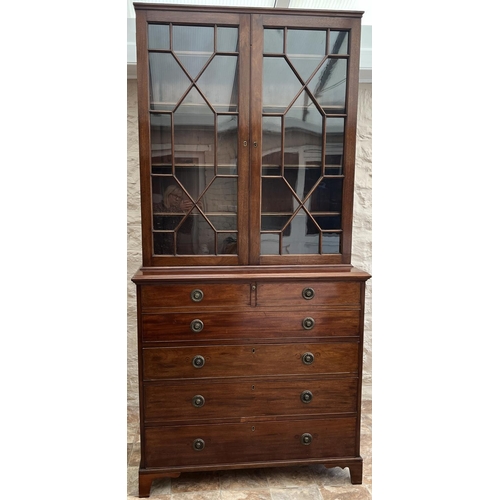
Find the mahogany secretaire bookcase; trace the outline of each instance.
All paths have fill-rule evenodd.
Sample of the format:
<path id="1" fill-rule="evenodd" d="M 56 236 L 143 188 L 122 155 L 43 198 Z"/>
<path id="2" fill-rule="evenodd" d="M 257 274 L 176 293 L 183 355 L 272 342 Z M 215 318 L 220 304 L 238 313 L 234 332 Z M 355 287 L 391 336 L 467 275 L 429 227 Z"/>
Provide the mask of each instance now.
<path id="1" fill-rule="evenodd" d="M 154 478 L 179 476 L 182 472 L 308 464 L 349 467 L 352 483 L 361 483 L 360 426 L 365 281 L 371 276 L 351 265 L 351 247 L 361 12 L 199 7 L 135 3 L 137 23 L 137 56 L 143 265 L 132 278 L 137 288 L 141 451 L 138 496 L 147 497 Z"/>

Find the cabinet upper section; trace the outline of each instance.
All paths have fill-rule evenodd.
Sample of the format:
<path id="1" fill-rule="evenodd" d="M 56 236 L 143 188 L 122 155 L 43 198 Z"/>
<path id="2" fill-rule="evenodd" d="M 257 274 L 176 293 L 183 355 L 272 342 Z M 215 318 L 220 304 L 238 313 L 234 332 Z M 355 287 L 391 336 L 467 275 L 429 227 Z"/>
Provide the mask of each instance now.
<path id="1" fill-rule="evenodd" d="M 311 12 L 262 9 L 215 8 L 136 4 L 139 120 L 143 253 L 144 267 L 180 265 L 349 264 L 351 251 L 360 25 L 361 12 Z"/>

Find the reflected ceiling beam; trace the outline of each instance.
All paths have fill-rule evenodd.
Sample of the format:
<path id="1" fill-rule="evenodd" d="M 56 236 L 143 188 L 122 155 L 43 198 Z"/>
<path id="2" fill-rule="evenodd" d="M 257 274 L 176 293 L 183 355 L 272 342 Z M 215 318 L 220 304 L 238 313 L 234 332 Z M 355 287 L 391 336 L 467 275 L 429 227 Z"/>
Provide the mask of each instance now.
<path id="1" fill-rule="evenodd" d="M 275 8 L 289 8 L 289 6 L 290 0 L 275 0 L 274 7 Z"/>

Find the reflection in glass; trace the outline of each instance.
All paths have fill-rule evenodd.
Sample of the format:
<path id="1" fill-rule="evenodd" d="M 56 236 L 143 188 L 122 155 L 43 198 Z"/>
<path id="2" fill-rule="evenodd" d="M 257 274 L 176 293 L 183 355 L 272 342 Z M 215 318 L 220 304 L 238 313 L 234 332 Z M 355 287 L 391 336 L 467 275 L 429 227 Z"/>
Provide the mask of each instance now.
<path id="1" fill-rule="evenodd" d="M 237 234 L 235 233 L 227 234 L 229 233 L 217 233 L 217 245 L 219 254 L 237 254 Z"/>
<path id="2" fill-rule="evenodd" d="M 190 81 L 174 58 L 170 53 L 149 53 L 150 69 L 150 89 L 151 109 L 164 110 L 172 111 L 179 100 L 188 88 L 191 82 Z"/>
<path id="3" fill-rule="evenodd" d="M 290 110 L 286 113 L 284 123 L 285 147 L 286 151 L 299 151 L 299 165 L 303 165 L 307 162 L 318 162 L 321 164 L 323 129 L 323 118 L 321 114 L 314 104 L 309 99 L 307 92 L 303 91 Z"/>
<path id="4" fill-rule="evenodd" d="M 275 233 L 261 233 L 261 255 L 279 255 L 280 251 L 279 243 L 280 239 L 280 235 Z"/>
<path id="5" fill-rule="evenodd" d="M 217 115 L 217 173 L 224 175 L 233 175 L 237 174 L 238 140 L 238 117 L 235 115 Z"/>
<path id="6" fill-rule="evenodd" d="M 206 214 L 206 215 L 210 222 L 214 227 L 218 231 L 237 231 L 237 221 L 236 214 L 232 214 L 222 215 L 218 214 L 216 215 L 210 213 Z"/>
<path id="7" fill-rule="evenodd" d="M 217 52 L 238 52 L 238 28 L 226 27 L 217 27 Z"/>
<path id="8" fill-rule="evenodd" d="M 183 164 L 188 161 L 196 165 L 214 165 L 215 117 L 213 112 L 197 90 L 193 87 L 174 114 L 173 115 L 173 120 L 175 143 L 175 163 Z"/>
<path id="9" fill-rule="evenodd" d="M 283 229 L 290 219 L 290 215 L 262 215 L 261 220 L 261 231 L 279 231 L 283 230 Z"/>
<path id="10" fill-rule="evenodd" d="M 283 49 L 284 39 L 284 33 L 283 29 L 264 29 L 264 53 L 276 53 L 281 54 L 285 51 Z"/>
<path id="11" fill-rule="evenodd" d="M 154 253 L 160 255 L 172 255 L 176 246 L 174 232 L 179 229 L 182 222 L 182 231 L 184 235 L 190 232 L 190 228 L 192 224 L 192 218 L 188 217 L 183 223 L 184 215 L 190 211 L 193 205 L 179 185 L 173 178 L 167 177 L 153 177 L 153 229 L 155 232 L 153 236 L 154 244 Z M 187 247 L 188 239 L 183 236 L 182 253 L 190 253 L 190 248 Z M 177 242 L 177 248 L 179 248 L 179 242 Z"/>
<path id="12" fill-rule="evenodd" d="M 340 233 L 330 233 L 324 232 L 322 236 L 322 254 L 331 254 L 340 253 Z"/>
<path id="13" fill-rule="evenodd" d="M 282 213 L 291 214 L 293 211 L 293 201 L 294 199 L 292 193 L 287 185 L 282 178 L 270 178 L 262 177 L 262 214 L 271 213 Z"/>
<path id="14" fill-rule="evenodd" d="M 313 221 L 302 208 L 292 219 L 290 223 L 290 234 L 283 237 L 282 250 L 282 254 L 315 254 L 319 253 L 319 232 L 312 233 L 308 231 L 308 226 L 315 223 Z"/>
<path id="15" fill-rule="evenodd" d="M 312 79 L 308 86 L 319 103 L 324 109 L 326 113 L 345 113 L 345 107 L 346 86 L 347 70 L 347 63 L 346 59 L 329 58 L 324 63 Z"/>
<path id="16" fill-rule="evenodd" d="M 214 180 L 201 199 L 203 210 L 206 214 L 214 214 L 229 213 L 236 214 L 237 208 L 237 177 L 219 177 Z M 226 229 L 236 229 L 233 227 L 229 227 Z"/>
<path id="17" fill-rule="evenodd" d="M 325 163 L 325 175 L 341 175 L 343 172 L 343 152 L 344 130 L 344 118 L 326 118 L 326 140 Z"/>
<path id="18" fill-rule="evenodd" d="M 280 112 L 284 111 L 302 88 L 302 85 L 284 58 L 265 57 L 263 65 L 263 109 L 264 113 Z"/>
<path id="19" fill-rule="evenodd" d="M 150 50 L 159 49 L 167 50 L 170 49 L 170 25 L 154 24 L 148 24 L 148 47 Z"/>
<path id="20" fill-rule="evenodd" d="M 287 35 L 287 54 L 294 67 L 296 68 L 304 82 L 307 81 L 313 72 L 318 66 L 325 54 L 326 46 L 326 31 L 322 30 L 299 30 L 289 29 Z"/>
<path id="21" fill-rule="evenodd" d="M 214 51 L 214 27 L 190 26 L 173 26 L 173 50 L 191 77 L 195 79 Z"/>
<path id="22" fill-rule="evenodd" d="M 281 147 L 282 117 L 269 117 L 263 116 L 262 121 L 262 175 L 281 175 Z"/>
<path id="23" fill-rule="evenodd" d="M 329 54 L 348 54 L 348 33 L 341 31 L 330 31 L 330 41 Z"/>
<path id="24" fill-rule="evenodd" d="M 303 166 L 299 168 L 291 168 L 285 167 L 285 177 L 301 201 L 305 199 L 321 176 L 321 165 L 315 165 L 309 166 Z M 306 203 L 306 207 L 308 207 L 309 199 Z"/>
<path id="25" fill-rule="evenodd" d="M 341 215 L 318 215 L 312 214 L 316 222 L 322 230 L 341 229 Z M 311 231 L 317 230 L 316 226 L 312 227 L 311 224 Z"/>
<path id="26" fill-rule="evenodd" d="M 341 178 L 323 178 L 319 185 L 316 188 L 311 196 L 309 210 L 312 212 L 340 212 L 341 210 L 342 191 L 343 179 Z"/>
<path id="27" fill-rule="evenodd" d="M 194 254 L 206 254 L 215 255 L 215 232 L 198 210 L 194 208 L 191 213 L 191 216 L 186 219 L 181 225 L 178 232 L 177 241 L 177 254 L 187 253 Z"/>
<path id="28" fill-rule="evenodd" d="M 170 114 L 164 114 L 152 113 L 150 117 L 151 125 L 151 160 L 153 164 L 166 163 L 171 163 L 171 118 Z"/>
<path id="29" fill-rule="evenodd" d="M 198 84 L 201 91 L 217 112 L 233 112 L 237 110 L 238 90 L 238 69 L 237 64 L 238 60 L 238 56 L 216 56 L 212 60 L 199 79 Z"/>
<path id="30" fill-rule="evenodd" d="M 155 25 L 149 32 L 149 46 L 165 52 L 150 52 L 151 138 L 151 170 L 153 241 L 154 255 L 200 255 L 237 254 L 237 221 L 238 185 L 237 170 L 238 144 L 238 56 L 229 54 L 238 51 L 238 28 L 217 27 L 217 41 L 215 37 L 215 27 L 176 25 L 172 27 Z M 219 55 L 214 53 L 216 42 Z M 170 47 L 173 53 L 166 52 Z"/>
<path id="31" fill-rule="evenodd" d="M 191 163 L 180 163 L 180 158 L 176 156 L 176 162 L 175 171 L 176 177 L 183 187 L 196 202 L 207 185 L 211 182 L 214 177 L 214 170 L 213 166 L 208 167 L 204 167 Z"/>

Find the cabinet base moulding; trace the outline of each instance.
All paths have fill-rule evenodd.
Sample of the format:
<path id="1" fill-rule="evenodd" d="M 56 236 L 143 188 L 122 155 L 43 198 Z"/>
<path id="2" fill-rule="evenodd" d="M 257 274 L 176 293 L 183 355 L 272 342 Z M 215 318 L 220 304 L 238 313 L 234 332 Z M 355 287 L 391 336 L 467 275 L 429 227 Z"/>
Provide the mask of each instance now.
<path id="1" fill-rule="evenodd" d="M 337 467 L 344 468 L 349 468 L 351 481 L 352 485 L 362 484 L 363 466 L 363 461 L 362 457 L 353 458 L 324 460 L 310 460 L 306 462 L 302 461 L 284 461 L 269 463 L 268 462 L 247 464 L 246 463 L 236 464 L 218 464 L 213 466 L 191 467 L 180 467 L 164 469 L 146 469 L 141 467 L 139 470 L 139 498 L 146 498 L 150 496 L 150 492 L 153 481 L 157 479 L 170 478 L 178 478 L 182 473 L 191 472 L 200 472 L 260 468 L 283 467 L 295 466 L 322 465 L 329 469 Z"/>

